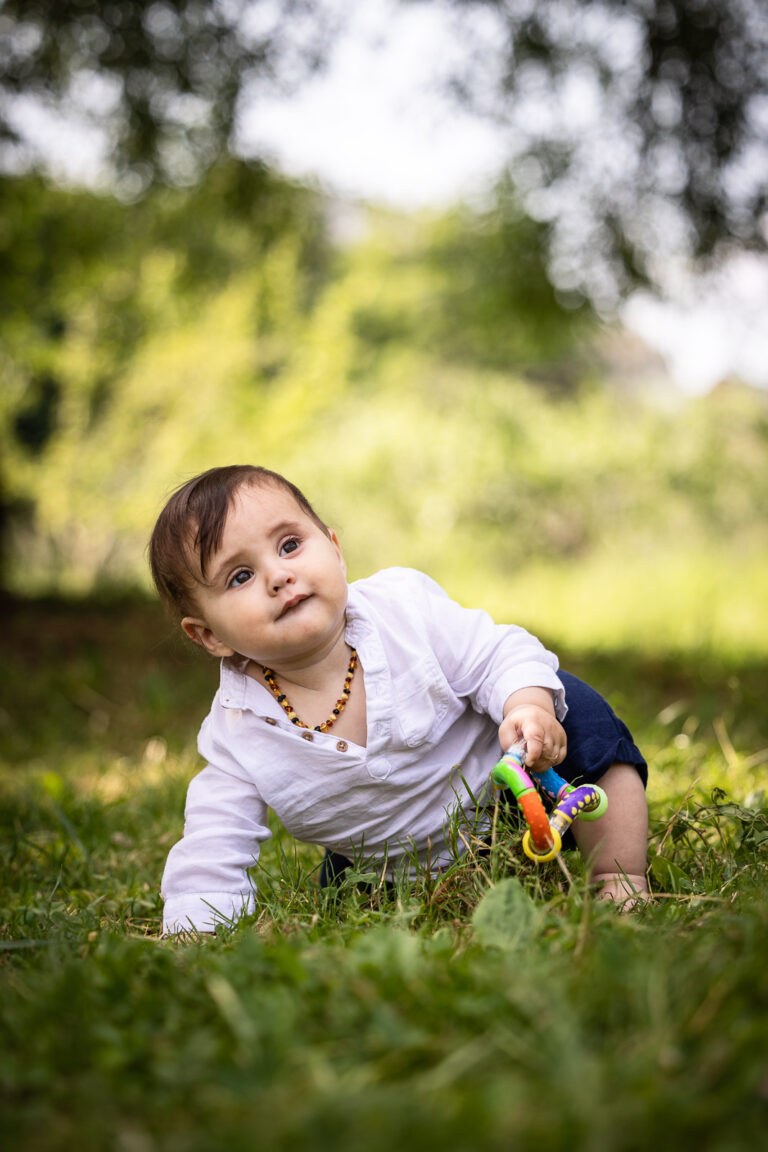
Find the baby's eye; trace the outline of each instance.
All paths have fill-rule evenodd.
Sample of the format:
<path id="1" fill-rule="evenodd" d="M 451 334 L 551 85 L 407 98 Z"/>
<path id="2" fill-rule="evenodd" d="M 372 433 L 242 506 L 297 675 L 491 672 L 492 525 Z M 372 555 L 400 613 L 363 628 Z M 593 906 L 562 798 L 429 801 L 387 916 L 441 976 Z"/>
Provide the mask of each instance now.
<path id="1" fill-rule="evenodd" d="M 289 538 L 281 544 L 280 553 L 282 555 L 290 554 L 296 551 L 300 544 L 300 540 L 297 538 Z"/>
<path id="2" fill-rule="evenodd" d="M 245 584 L 253 575 L 252 570 L 248 569 L 241 569 L 233 575 L 228 586 L 232 587 L 239 587 Z"/>

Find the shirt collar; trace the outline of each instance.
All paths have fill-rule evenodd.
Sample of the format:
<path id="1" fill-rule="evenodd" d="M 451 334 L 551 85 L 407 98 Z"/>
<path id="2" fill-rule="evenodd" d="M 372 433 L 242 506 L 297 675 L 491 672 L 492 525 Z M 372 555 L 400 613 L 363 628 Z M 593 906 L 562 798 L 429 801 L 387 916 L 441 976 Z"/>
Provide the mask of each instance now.
<path id="1" fill-rule="evenodd" d="M 220 665 L 220 697 L 223 707 L 242 710 L 245 706 L 248 678 L 245 672 L 247 660 L 239 656 L 222 658 Z"/>

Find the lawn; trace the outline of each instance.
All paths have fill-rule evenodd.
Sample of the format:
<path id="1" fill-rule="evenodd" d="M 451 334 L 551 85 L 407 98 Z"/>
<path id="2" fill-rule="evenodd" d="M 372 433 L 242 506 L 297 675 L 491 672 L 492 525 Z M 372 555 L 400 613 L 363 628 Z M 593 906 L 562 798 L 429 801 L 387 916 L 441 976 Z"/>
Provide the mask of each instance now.
<path id="1" fill-rule="evenodd" d="M 523 858 L 517 833 L 502 838 L 488 859 L 469 858 L 449 872 L 393 894 L 382 888 L 364 894 L 351 882 L 335 897 L 317 887 L 318 850 L 293 844 L 277 826 L 256 873 L 261 898 L 257 915 L 209 941 L 181 944 L 160 940 L 159 880 L 167 850 L 180 834 L 186 782 L 198 766 L 193 741 L 213 686 L 214 666 L 177 642 L 155 608 L 131 600 L 100 604 L 6 603 L 2 668 L 2 914 L 0 918 L 0 1085 L 3 1141 L 19 1152 L 286 1149 L 390 1150 L 667 1149 L 689 1142 L 716 1152 L 760 1147 L 768 1127 L 768 818 L 764 779 L 768 756 L 767 659 L 741 663 L 731 654 L 567 653 L 562 663 L 606 693 L 629 721 L 650 762 L 652 904 L 629 916 L 592 900 L 577 856 L 538 868 Z"/>

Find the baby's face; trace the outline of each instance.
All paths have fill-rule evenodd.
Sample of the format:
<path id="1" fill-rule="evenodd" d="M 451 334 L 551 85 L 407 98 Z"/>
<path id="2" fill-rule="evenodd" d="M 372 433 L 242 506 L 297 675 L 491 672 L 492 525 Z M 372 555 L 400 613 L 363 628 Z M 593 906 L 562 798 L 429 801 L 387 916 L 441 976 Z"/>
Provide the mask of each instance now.
<path id="1" fill-rule="evenodd" d="M 336 534 L 329 536 L 298 505 L 290 492 L 275 485 L 250 485 L 239 489 L 229 512 L 218 551 L 211 558 L 206 568 L 207 582 L 199 584 L 194 594 L 200 615 L 185 618 L 181 625 L 189 636 L 218 657 L 239 653 L 262 665 L 287 670 L 320 660 L 344 632 L 347 595 L 346 571 Z"/>

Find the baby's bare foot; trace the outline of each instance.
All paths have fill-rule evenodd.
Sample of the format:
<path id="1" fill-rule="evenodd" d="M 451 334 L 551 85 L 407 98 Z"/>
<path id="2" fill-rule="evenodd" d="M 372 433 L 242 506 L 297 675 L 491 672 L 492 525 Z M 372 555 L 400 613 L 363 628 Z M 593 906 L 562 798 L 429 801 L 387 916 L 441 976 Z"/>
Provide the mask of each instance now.
<path id="1" fill-rule="evenodd" d="M 650 898 L 650 895 L 645 875 L 631 875 L 623 873 L 603 873 L 592 876 L 593 882 L 598 885 L 595 895 L 596 900 L 612 900 L 617 904 L 622 912 L 631 911 Z"/>

